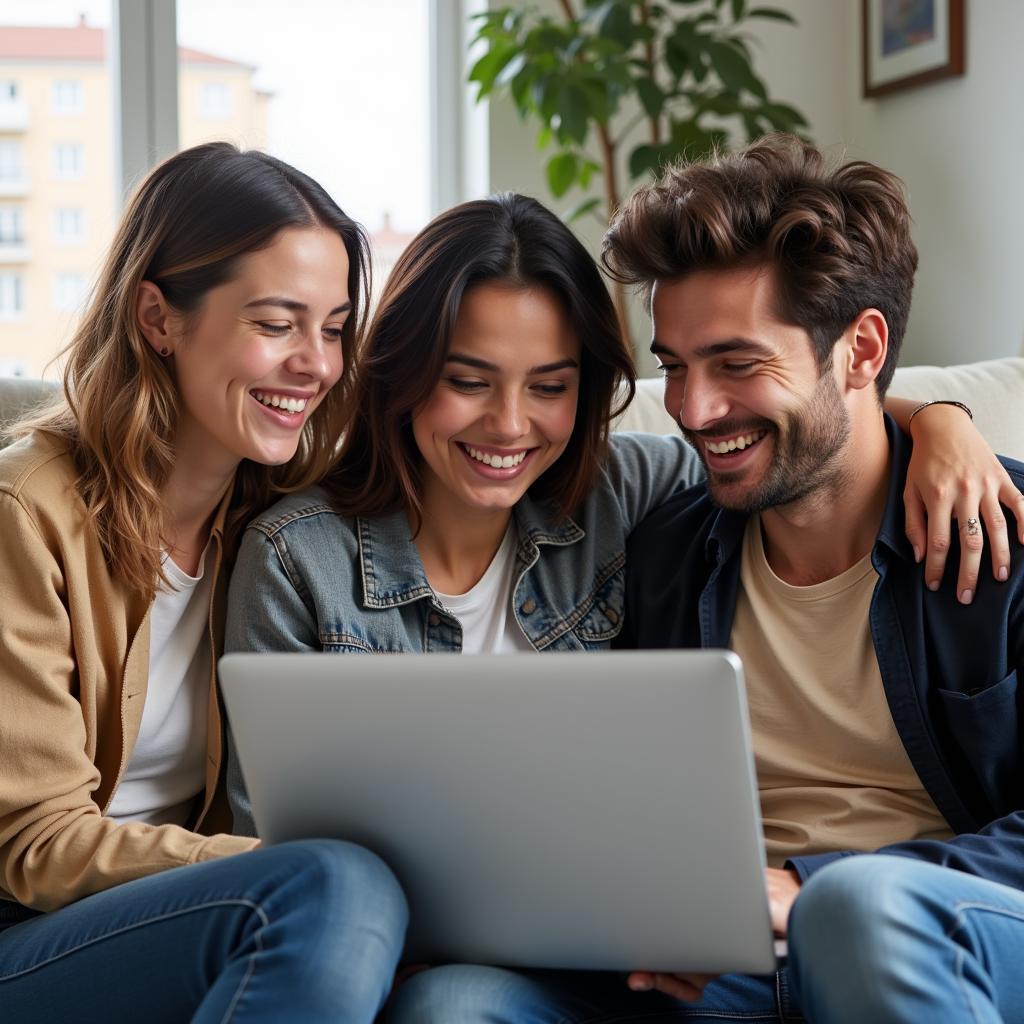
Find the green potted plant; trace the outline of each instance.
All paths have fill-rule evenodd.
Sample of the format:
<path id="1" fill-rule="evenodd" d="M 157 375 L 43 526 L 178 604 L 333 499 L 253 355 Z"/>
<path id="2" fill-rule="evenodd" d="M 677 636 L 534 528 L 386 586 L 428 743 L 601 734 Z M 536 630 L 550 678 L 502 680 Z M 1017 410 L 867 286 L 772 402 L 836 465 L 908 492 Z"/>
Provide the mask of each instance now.
<path id="1" fill-rule="evenodd" d="M 526 3 L 506 5 L 478 15 L 474 42 L 484 49 L 468 76 L 478 86 L 477 101 L 493 95 L 511 99 L 522 118 L 538 123 L 538 149 L 547 152 L 546 171 L 550 191 L 558 199 L 575 187 L 586 191 L 597 173 L 603 178 L 603 197 L 585 196 L 564 212 L 567 221 L 592 213 L 607 223 L 621 202 L 620 167 L 623 156 L 631 181 L 646 176 L 679 157 L 697 158 L 738 138 L 750 141 L 771 130 L 799 132 L 808 126 L 802 114 L 790 105 L 773 101 L 753 65 L 750 28 L 760 19 L 796 23 L 786 11 L 735 0 L 559 0 L 551 14 Z M 623 291 L 616 288 L 616 303 L 625 326 Z M 643 137 L 637 140 L 636 129 L 644 125 Z"/>

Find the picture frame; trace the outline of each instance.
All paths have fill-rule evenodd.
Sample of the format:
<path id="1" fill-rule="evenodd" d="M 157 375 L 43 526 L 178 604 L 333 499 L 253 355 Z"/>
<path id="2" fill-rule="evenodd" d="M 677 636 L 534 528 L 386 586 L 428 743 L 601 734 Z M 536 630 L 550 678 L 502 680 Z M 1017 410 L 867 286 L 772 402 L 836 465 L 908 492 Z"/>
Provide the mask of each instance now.
<path id="1" fill-rule="evenodd" d="M 865 97 L 877 97 L 945 78 L 964 75 L 965 71 L 965 49 L 964 42 L 965 0 L 862 0 L 863 93 Z"/>

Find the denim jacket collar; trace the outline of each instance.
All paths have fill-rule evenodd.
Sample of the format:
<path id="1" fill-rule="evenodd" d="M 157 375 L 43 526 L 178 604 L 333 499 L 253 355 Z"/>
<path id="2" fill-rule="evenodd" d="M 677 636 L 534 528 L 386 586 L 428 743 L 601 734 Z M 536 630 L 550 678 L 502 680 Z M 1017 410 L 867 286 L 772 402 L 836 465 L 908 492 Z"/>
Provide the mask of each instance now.
<path id="1" fill-rule="evenodd" d="M 907 561 L 914 561 L 912 547 L 905 533 L 905 510 L 902 493 L 912 449 L 911 441 L 898 427 L 889 415 L 885 414 L 884 418 L 890 451 L 889 484 L 885 508 L 874 548 L 873 562 L 878 560 L 880 544 L 886 546 L 891 552 Z M 748 519 L 748 513 L 724 509 L 719 509 L 715 515 L 705 546 L 707 560 L 722 565 L 738 555 Z"/>
<path id="2" fill-rule="evenodd" d="M 427 580 L 421 559 L 411 537 L 406 511 L 400 511 L 376 517 L 357 517 L 356 521 L 359 543 L 364 607 L 377 609 L 395 607 L 425 598 L 435 600 L 434 592 Z M 526 494 L 514 507 L 514 518 L 519 536 L 521 557 L 531 564 L 535 559 L 536 546 L 544 544 L 563 546 L 579 542 L 586 534 L 571 518 L 559 518 L 554 503 L 550 501 L 538 501 Z"/>

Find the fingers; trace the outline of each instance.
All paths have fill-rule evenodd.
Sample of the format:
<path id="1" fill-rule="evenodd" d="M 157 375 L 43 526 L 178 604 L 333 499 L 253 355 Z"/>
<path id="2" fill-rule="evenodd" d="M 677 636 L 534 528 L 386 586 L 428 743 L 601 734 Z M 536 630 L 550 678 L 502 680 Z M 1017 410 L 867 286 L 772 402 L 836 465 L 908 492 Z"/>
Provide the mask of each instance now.
<path id="1" fill-rule="evenodd" d="M 1008 524 L 1001 505 L 998 496 L 986 496 L 982 501 L 979 512 L 983 521 L 989 547 L 993 574 L 997 580 L 1005 581 L 1009 574 L 1010 558 Z"/>
<path id="2" fill-rule="evenodd" d="M 704 988 L 716 976 L 704 974 L 677 974 L 658 972 L 632 972 L 627 979 L 627 985 L 634 991 L 645 991 L 656 990 L 684 1002 L 698 1002 L 702 997 Z"/>
<path id="3" fill-rule="evenodd" d="M 999 492 L 999 501 L 1012 514 L 1016 521 L 1018 539 L 1024 545 L 1024 495 L 1017 488 L 1010 477 L 1004 471 Z"/>
<path id="4" fill-rule="evenodd" d="M 927 588 L 933 591 L 938 590 L 945 570 L 946 561 L 950 546 L 951 519 L 952 509 L 950 506 L 943 512 L 937 508 L 929 511 L 927 522 L 927 547 L 924 577 Z"/>
<path id="5" fill-rule="evenodd" d="M 956 514 L 956 525 L 959 531 L 959 543 L 960 553 L 956 592 L 958 600 L 963 604 L 970 604 L 975 594 L 980 570 L 980 564 L 985 541 L 978 511 L 979 503 L 976 497 L 966 496 L 958 506 Z"/>
<path id="6" fill-rule="evenodd" d="M 904 490 L 905 520 L 905 532 L 912 545 L 914 552 L 915 561 L 920 562 L 927 547 L 927 519 L 925 505 L 916 489 L 909 486 Z"/>

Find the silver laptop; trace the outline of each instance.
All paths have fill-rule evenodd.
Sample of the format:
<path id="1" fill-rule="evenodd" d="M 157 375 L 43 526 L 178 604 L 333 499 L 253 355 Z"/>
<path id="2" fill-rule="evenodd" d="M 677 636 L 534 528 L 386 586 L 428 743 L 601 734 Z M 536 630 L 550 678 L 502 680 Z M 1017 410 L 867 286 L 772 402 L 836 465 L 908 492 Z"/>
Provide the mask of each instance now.
<path id="1" fill-rule="evenodd" d="M 387 861 L 405 890 L 412 913 L 405 959 L 421 963 L 467 962 L 554 968 L 765 973 L 776 966 L 765 884 L 763 843 L 741 666 L 737 656 L 719 650 L 492 656 L 441 655 L 229 654 L 219 661 L 223 693 L 259 833 L 268 844 L 309 837 L 336 837 L 365 845 Z"/>

